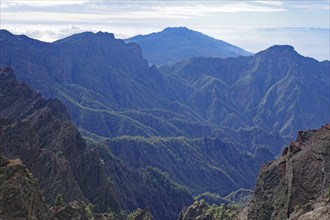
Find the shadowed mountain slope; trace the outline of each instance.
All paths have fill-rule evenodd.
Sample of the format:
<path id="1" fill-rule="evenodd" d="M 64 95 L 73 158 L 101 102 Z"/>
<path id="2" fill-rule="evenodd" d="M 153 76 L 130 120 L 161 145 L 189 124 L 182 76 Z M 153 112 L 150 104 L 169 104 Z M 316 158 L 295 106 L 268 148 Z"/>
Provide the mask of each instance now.
<path id="1" fill-rule="evenodd" d="M 202 138 L 204 139 L 189 139 L 184 137 L 168 138 L 149 138 L 124 136 L 112 139 L 108 141 L 109 148 L 114 155 L 133 168 L 145 168 L 149 166 L 155 167 L 167 173 L 175 181 L 185 186 L 195 195 L 197 195 L 208 191 L 214 193 L 220 194 L 224 196 L 240 188 L 253 188 L 257 174 L 262 164 L 273 157 L 271 153 L 265 149 L 259 148 L 254 155 L 245 151 L 241 151 L 238 147 L 228 143 L 225 143 L 218 139 Z"/>
<path id="2" fill-rule="evenodd" d="M 193 88 L 188 99 L 189 106 L 206 120 L 215 124 L 238 129 L 242 127 L 252 127 L 256 126 L 267 131 L 279 131 L 283 137 L 293 137 L 299 128 L 306 129 L 310 127 L 316 128 L 330 120 L 330 61 L 319 62 L 311 58 L 307 58 L 300 55 L 290 46 L 272 46 L 271 47 L 250 57 L 244 57 L 223 59 L 209 58 L 194 58 L 180 62 L 174 65 L 163 67 L 162 71 L 184 83 L 191 85 Z"/>
<path id="3" fill-rule="evenodd" d="M 195 136 L 203 135 L 204 130 L 211 130 L 211 126 L 198 119 L 197 115 L 181 102 L 185 95 L 183 91 L 186 86 L 175 81 L 169 80 L 155 68 L 150 68 L 142 57 L 139 47 L 134 43 L 126 44 L 121 40 L 114 39 L 113 34 L 103 33 L 86 33 L 78 34 L 50 44 L 31 39 L 24 36 L 16 36 L 2 29 L 1 34 L 1 65 L 13 67 L 18 74 L 18 79 L 27 83 L 47 97 L 57 97 L 67 105 L 74 122 L 85 130 L 100 136 L 113 137 L 127 134 L 131 135 L 152 136 L 171 136 L 180 135 Z M 190 129 L 193 127 L 207 129 Z"/>

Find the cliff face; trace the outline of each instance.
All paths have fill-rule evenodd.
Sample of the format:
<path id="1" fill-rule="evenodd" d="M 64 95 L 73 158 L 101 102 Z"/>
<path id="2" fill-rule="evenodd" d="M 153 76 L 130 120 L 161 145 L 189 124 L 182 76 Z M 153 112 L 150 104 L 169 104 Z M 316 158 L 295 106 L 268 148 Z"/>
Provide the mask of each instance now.
<path id="1" fill-rule="evenodd" d="M 329 198 L 330 178 L 330 123 L 317 130 L 300 131 L 296 141 L 291 143 L 288 147 L 284 149 L 281 157 L 263 166 L 258 177 L 256 189 L 252 200 L 248 207 L 248 219 L 291 219 L 312 219 L 318 216 L 318 219 L 330 219 L 330 206 L 328 202 Z"/>
<path id="2" fill-rule="evenodd" d="M 48 210 L 44 201 L 39 191 L 38 186 L 36 181 L 29 171 L 22 165 L 20 160 L 10 160 L 0 155 L 0 219 L 29 219 L 33 220 L 42 219 L 48 219 Z"/>

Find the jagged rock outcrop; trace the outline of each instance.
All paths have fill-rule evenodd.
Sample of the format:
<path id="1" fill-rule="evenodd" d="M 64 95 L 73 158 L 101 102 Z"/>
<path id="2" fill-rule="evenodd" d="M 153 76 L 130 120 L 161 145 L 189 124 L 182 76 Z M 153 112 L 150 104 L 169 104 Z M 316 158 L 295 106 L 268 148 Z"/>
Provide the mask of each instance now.
<path id="1" fill-rule="evenodd" d="M 87 207 L 86 203 L 79 201 L 73 201 L 57 209 L 53 208 L 53 210 L 55 210 L 52 216 L 52 220 L 60 220 L 71 219 L 88 220 L 93 217 L 92 212 L 88 213 L 86 210 L 86 206 Z M 90 216 L 87 215 L 89 214 Z"/>
<path id="2" fill-rule="evenodd" d="M 36 179 L 32 175 L 21 162 L 20 159 L 10 160 L 0 155 L 0 219 L 6 220 L 23 219 L 36 220 L 49 218 L 49 212 L 47 207 L 39 191 Z"/>
<path id="3" fill-rule="evenodd" d="M 129 220 L 155 220 L 155 219 L 152 215 L 148 209 L 143 210 L 139 208 L 139 209 L 136 210 L 129 218 Z"/>
<path id="4" fill-rule="evenodd" d="M 180 212 L 179 220 L 216 220 L 220 219 L 223 220 L 232 220 L 237 219 L 237 208 L 233 207 L 228 207 L 223 204 L 221 206 L 211 205 L 210 205 L 203 200 L 199 200 L 201 201 L 196 201 L 191 205 L 182 210 L 181 214 Z"/>
<path id="5" fill-rule="evenodd" d="M 207 203 L 203 202 L 198 202 L 198 201 L 193 204 L 185 209 L 180 213 L 179 220 L 190 220 L 197 219 L 198 216 L 200 218 L 198 219 L 206 220 L 211 218 L 206 216 L 205 217 L 205 213 L 208 208 L 209 208 Z"/>
<path id="6" fill-rule="evenodd" d="M 330 219 L 328 197 L 330 185 L 330 123 L 317 130 L 300 131 L 296 141 L 291 143 L 288 147 L 284 149 L 281 157 L 263 166 L 258 177 L 256 189 L 253 198 L 246 211 L 248 212 L 247 219 L 270 220 L 295 219 Z"/>

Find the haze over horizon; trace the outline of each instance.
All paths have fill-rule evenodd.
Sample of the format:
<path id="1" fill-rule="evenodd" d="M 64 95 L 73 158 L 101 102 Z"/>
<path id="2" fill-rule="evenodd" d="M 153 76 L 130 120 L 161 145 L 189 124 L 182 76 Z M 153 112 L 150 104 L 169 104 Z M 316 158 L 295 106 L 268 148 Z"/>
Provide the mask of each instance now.
<path id="1" fill-rule="evenodd" d="M 16 34 L 24 34 L 30 37 L 49 42 L 77 33 L 87 31 L 95 32 L 100 31 L 109 32 L 122 39 L 141 34 L 147 34 L 160 31 L 167 27 L 174 27 L 183 26 L 203 33 L 215 38 L 220 39 L 254 53 L 276 44 L 286 44 L 294 46 L 300 54 L 320 60 L 330 60 L 330 11 L 330 0 L 304 1 L 193 1 L 154 1 L 106 1 L 76 0 L 69 1 L 11 0 L 1 0 L 1 29 L 6 29 Z"/>

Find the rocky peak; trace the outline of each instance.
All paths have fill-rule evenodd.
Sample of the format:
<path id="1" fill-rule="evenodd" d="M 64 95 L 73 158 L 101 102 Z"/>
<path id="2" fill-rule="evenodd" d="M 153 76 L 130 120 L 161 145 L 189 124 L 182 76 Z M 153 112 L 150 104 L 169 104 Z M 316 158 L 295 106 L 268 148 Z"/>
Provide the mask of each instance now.
<path id="1" fill-rule="evenodd" d="M 95 33 L 91 32 L 84 32 L 76 34 L 73 35 L 62 39 L 54 42 L 55 43 L 85 43 L 88 41 L 92 40 L 96 40 L 111 41 L 116 39 L 112 33 L 104 32 L 98 31 L 100 32 Z"/>
<path id="2" fill-rule="evenodd" d="M 291 59 L 296 57 L 299 56 L 300 56 L 295 50 L 293 46 L 289 45 L 274 45 L 265 50 L 262 51 L 256 54 L 257 57 L 260 57 L 264 59 L 269 59 L 267 58 L 274 59 L 279 59 L 283 60 L 291 58 Z"/>
<path id="3" fill-rule="evenodd" d="M 104 38 L 102 37 L 106 38 L 110 38 L 115 39 L 114 34 L 112 33 L 104 32 L 100 31 L 96 33 L 95 36 L 97 37 Z"/>
<path id="4" fill-rule="evenodd" d="M 169 27 L 165 28 L 162 32 L 182 32 L 193 31 L 191 30 L 186 27 Z"/>
<path id="5" fill-rule="evenodd" d="M 274 45 L 267 49 L 269 51 L 278 52 L 282 52 L 286 51 L 291 52 L 295 52 L 294 47 L 290 45 Z"/>
<path id="6" fill-rule="evenodd" d="M 282 53 L 286 52 L 291 53 L 296 53 L 296 52 L 293 46 L 289 45 L 275 45 L 273 46 L 272 46 L 265 50 L 263 51 L 266 51 L 270 53 Z"/>
<path id="7" fill-rule="evenodd" d="M 1 29 L 0 32 L 0 41 L 4 39 L 9 39 L 13 37 L 14 37 L 14 35 L 8 31 L 4 29 Z"/>
<path id="8" fill-rule="evenodd" d="M 63 206 L 58 208 L 52 207 L 51 209 L 53 213 L 52 218 L 53 220 L 70 219 L 89 220 L 91 216 L 88 216 L 86 209 L 88 207 L 85 202 L 79 201 L 73 201 Z M 92 215 L 92 213 L 89 214 Z"/>

